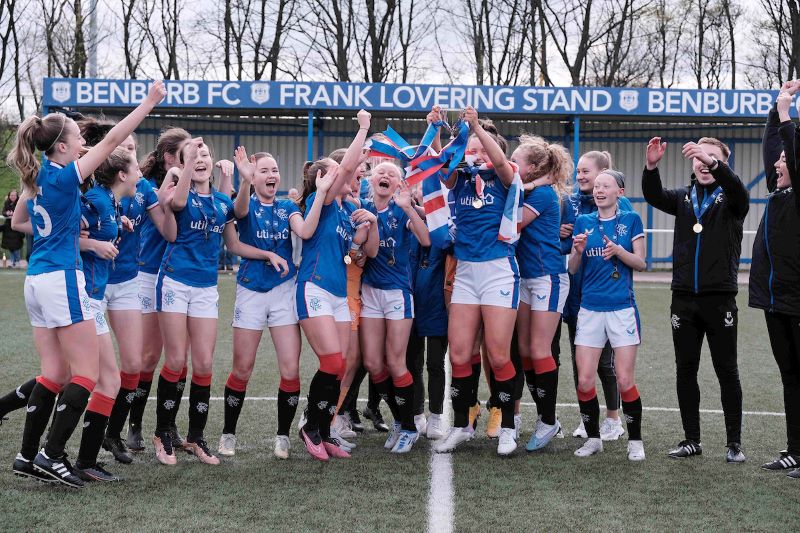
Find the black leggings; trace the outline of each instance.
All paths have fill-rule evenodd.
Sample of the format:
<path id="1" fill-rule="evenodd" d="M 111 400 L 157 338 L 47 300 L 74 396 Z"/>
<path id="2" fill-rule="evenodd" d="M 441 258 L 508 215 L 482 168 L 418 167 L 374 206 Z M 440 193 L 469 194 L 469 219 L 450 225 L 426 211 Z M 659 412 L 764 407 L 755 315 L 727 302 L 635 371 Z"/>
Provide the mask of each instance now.
<path id="1" fill-rule="evenodd" d="M 734 294 L 695 295 L 672 293 L 671 321 L 676 361 L 676 385 L 680 411 L 686 439 L 700 442 L 700 391 L 697 379 L 703 338 L 707 338 L 713 366 L 719 382 L 728 443 L 741 443 L 742 407 L 742 392 L 738 373 L 737 354 L 737 308 Z"/>
<path id="2" fill-rule="evenodd" d="M 601 353 L 597 371 L 603 390 L 607 409 L 613 411 L 618 410 L 620 400 L 614 364 L 614 360 L 613 351 L 609 343 L 607 342 Z M 567 323 L 571 353 L 571 358 L 575 388 L 577 391 L 578 383 L 578 373 L 576 361 L 576 353 L 575 340 L 577 325 L 577 317 L 567 317 L 562 321 Z M 560 339 L 561 331 L 561 324 L 558 325 L 553 345 Z M 560 346 L 558 350 L 560 354 Z"/>
<path id="3" fill-rule="evenodd" d="M 407 348 L 407 367 L 414 379 L 415 407 L 415 415 L 424 414 L 424 407 L 425 391 L 423 373 L 423 366 L 425 362 L 425 347 L 427 338 L 427 363 L 429 410 L 431 414 L 442 414 L 443 410 L 445 379 L 445 355 L 448 345 L 447 336 L 419 337 L 412 331 Z"/>
<path id="4" fill-rule="evenodd" d="M 773 354 L 779 369 L 783 386 L 784 404 L 786 417 L 787 435 L 787 450 L 791 455 L 800 456 L 800 317 L 769 312 L 765 311 L 765 318 Z"/>

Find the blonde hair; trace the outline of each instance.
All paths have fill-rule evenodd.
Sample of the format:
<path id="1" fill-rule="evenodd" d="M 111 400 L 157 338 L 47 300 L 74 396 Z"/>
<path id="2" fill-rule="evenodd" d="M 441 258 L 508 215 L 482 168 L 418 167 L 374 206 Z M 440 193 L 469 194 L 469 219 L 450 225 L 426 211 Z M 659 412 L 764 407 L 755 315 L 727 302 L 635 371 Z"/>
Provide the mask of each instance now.
<path id="1" fill-rule="evenodd" d="M 63 141 L 66 131 L 67 121 L 73 120 L 60 113 L 51 113 L 44 117 L 30 116 L 20 124 L 11 150 L 8 155 L 6 160 L 10 167 L 14 169 L 20 177 L 23 190 L 36 191 L 36 180 L 40 167 L 40 161 L 34 154 L 38 150 L 47 155 L 51 154 L 56 144 Z"/>
<path id="2" fill-rule="evenodd" d="M 523 156 L 530 167 L 528 175 L 522 177 L 523 181 L 529 182 L 546 175 L 550 175 L 553 187 L 560 199 L 569 193 L 571 186 L 571 181 L 574 165 L 570 155 L 562 145 L 548 142 L 541 137 L 524 134 L 519 139 L 520 143 L 517 150 L 521 150 Z"/>
<path id="3" fill-rule="evenodd" d="M 613 165 L 612 158 L 611 154 L 607 151 L 590 151 L 583 154 L 580 158 L 587 158 L 593 161 L 600 172 L 606 169 L 613 169 Z"/>

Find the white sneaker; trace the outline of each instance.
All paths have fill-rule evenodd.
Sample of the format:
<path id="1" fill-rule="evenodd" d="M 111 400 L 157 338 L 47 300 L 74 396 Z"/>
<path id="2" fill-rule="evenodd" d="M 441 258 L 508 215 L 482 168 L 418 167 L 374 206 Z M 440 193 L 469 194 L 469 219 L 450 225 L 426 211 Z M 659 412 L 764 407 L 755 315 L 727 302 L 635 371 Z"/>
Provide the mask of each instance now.
<path id="1" fill-rule="evenodd" d="M 357 434 L 348 424 L 346 419 L 342 416 L 337 415 L 334 420 L 333 424 L 331 426 L 331 430 L 336 430 L 338 434 L 338 438 L 343 439 L 349 439 L 356 438 Z"/>
<path id="2" fill-rule="evenodd" d="M 427 429 L 426 434 L 427 438 L 431 440 L 438 440 L 443 438 L 445 434 L 442 425 L 442 419 L 440 414 L 431 414 L 427 422 Z"/>
<path id="3" fill-rule="evenodd" d="M 573 431 L 572 436 L 577 438 L 581 438 L 585 439 L 589 437 L 585 429 L 583 421 L 581 421 L 578 427 Z"/>
<path id="4" fill-rule="evenodd" d="M 499 433 L 498 440 L 497 455 L 504 456 L 510 455 L 517 447 L 516 438 L 516 431 L 512 428 L 501 428 Z"/>
<path id="5" fill-rule="evenodd" d="M 400 435 L 401 428 L 401 424 L 398 422 L 394 422 L 391 427 L 387 438 L 384 445 L 384 448 L 390 450 L 394 447 L 398 440 Z"/>
<path id="6" fill-rule="evenodd" d="M 290 441 L 288 436 L 284 435 L 278 435 L 275 439 L 274 450 L 274 454 L 276 458 L 283 459 L 288 459 L 289 455 L 290 445 Z"/>
<path id="7" fill-rule="evenodd" d="M 434 451 L 438 453 L 449 453 L 455 450 L 456 447 L 465 442 L 472 440 L 474 437 L 474 429 L 469 424 L 466 428 L 452 427 L 444 438 L 436 443 L 433 447 Z"/>
<path id="8" fill-rule="evenodd" d="M 391 453 L 402 454 L 410 452 L 417 440 L 420 433 L 403 430 L 401 430 L 396 443 L 391 450 Z"/>
<path id="9" fill-rule="evenodd" d="M 629 461 L 643 461 L 645 458 L 645 452 L 642 440 L 630 440 L 627 447 L 628 457 Z"/>
<path id="10" fill-rule="evenodd" d="M 579 457 L 587 457 L 598 453 L 603 451 L 603 444 L 601 439 L 597 438 L 588 438 L 581 448 L 580 448 L 573 453 Z"/>
<path id="11" fill-rule="evenodd" d="M 614 441 L 619 439 L 625 432 L 621 419 L 615 419 L 606 417 L 600 427 L 600 436 L 603 441 Z"/>
<path id="12" fill-rule="evenodd" d="M 218 448 L 218 454 L 225 456 L 235 456 L 236 436 L 233 434 L 222 434 L 220 440 Z"/>
<path id="13" fill-rule="evenodd" d="M 418 434 L 425 434 L 427 431 L 427 420 L 424 414 L 414 415 L 414 421 Z"/>
<path id="14" fill-rule="evenodd" d="M 340 447 L 346 450 L 348 453 L 357 447 L 355 443 L 348 441 L 339 433 L 338 429 L 331 425 L 330 432 L 330 437 L 338 441 Z"/>
<path id="15" fill-rule="evenodd" d="M 522 419 L 520 414 L 516 414 L 515 416 L 514 414 L 514 421 L 515 439 L 519 439 L 521 429 Z"/>

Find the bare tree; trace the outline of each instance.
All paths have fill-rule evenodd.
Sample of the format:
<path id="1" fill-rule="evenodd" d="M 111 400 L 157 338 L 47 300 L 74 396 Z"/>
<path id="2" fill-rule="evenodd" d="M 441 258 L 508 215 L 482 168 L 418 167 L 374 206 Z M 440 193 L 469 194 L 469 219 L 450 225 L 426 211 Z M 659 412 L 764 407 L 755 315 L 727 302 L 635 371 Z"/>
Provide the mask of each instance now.
<path id="1" fill-rule="evenodd" d="M 736 60 L 736 42 L 735 38 L 736 32 L 736 25 L 742 13 L 741 9 L 736 0 L 721 0 L 721 6 L 728 36 L 730 37 L 729 41 L 730 49 L 730 63 L 731 85 L 732 90 L 736 88 L 736 73 L 737 69 Z"/>
<path id="2" fill-rule="evenodd" d="M 600 40 L 607 30 L 604 24 L 597 23 L 601 20 L 599 11 L 592 0 L 563 0 L 559 2 L 544 2 L 544 18 L 550 38 L 569 73 L 573 86 L 584 85 L 586 80 L 586 61 L 590 47 Z M 570 54 L 575 54 L 571 59 Z"/>
<path id="3" fill-rule="evenodd" d="M 180 74 L 178 66 L 178 59 L 179 47 L 186 47 L 186 42 L 182 39 L 181 24 L 181 16 L 184 6 L 184 0 L 140 0 L 142 9 L 140 13 L 143 17 L 139 22 L 152 52 L 161 75 L 165 79 L 180 79 Z"/>
<path id="4" fill-rule="evenodd" d="M 356 25 L 359 11 L 355 5 L 356 0 L 310 0 L 308 8 L 311 12 L 309 18 L 313 17 L 317 20 L 314 29 L 316 34 L 310 46 L 319 56 L 321 60 L 320 70 L 329 74 L 337 81 L 351 81 L 350 63 L 351 59 L 351 50 L 355 41 Z"/>
<path id="5" fill-rule="evenodd" d="M 393 69 L 393 58 L 391 54 L 394 34 L 393 30 L 397 17 L 398 0 L 380 0 L 382 11 L 378 9 L 376 0 L 363 0 L 366 13 L 366 17 L 359 17 L 361 31 L 356 33 L 356 52 L 363 70 L 363 80 L 369 82 L 386 82 L 388 75 Z"/>
<path id="6" fill-rule="evenodd" d="M 643 45 L 648 41 L 643 33 L 642 16 L 649 2 L 641 0 L 610 0 L 611 8 L 606 26 L 608 30 L 590 51 L 589 58 L 590 84 L 605 86 L 648 86 L 653 79 L 655 70 L 649 58 L 649 52 Z"/>
<path id="7" fill-rule="evenodd" d="M 753 28 L 754 47 L 749 56 L 749 63 L 746 78 L 750 85 L 756 87 L 773 87 L 781 84 L 786 80 L 800 77 L 800 6 L 797 0 L 759 0 L 760 8 L 758 12 L 762 15 Z"/>
<path id="8" fill-rule="evenodd" d="M 254 55 L 253 62 L 254 79 L 262 79 L 269 65 L 269 80 L 276 80 L 279 69 L 281 53 L 289 32 L 293 29 L 297 21 L 296 15 L 298 7 L 298 0 L 278 0 L 277 3 L 260 0 L 259 15 L 259 22 L 254 29 L 251 24 L 250 40 Z M 276 8 L 270 13 L 269 19 L 274 21 L 271 41 L 268 41 L 267 27 L 268 13 L 267 8 L 268 4 L 276 4 Z"/>
<path id="9" fill-rule="evenodd" d="M 122 46 L 125 59 L 125 65 L 127 76 L 133 79 L 137 78 L 141 63 L 144 57 L 146 40 L 144 33 L 140 25 L 135 22 L 135 18 L 144 19 L 148 16 L 142 16 L 142 10 L 152 6 L 152 4 L 142 3 L 135 0 L 120 0 L 120 6 L 121 10 L 120 19 L 122 27 Z"/>

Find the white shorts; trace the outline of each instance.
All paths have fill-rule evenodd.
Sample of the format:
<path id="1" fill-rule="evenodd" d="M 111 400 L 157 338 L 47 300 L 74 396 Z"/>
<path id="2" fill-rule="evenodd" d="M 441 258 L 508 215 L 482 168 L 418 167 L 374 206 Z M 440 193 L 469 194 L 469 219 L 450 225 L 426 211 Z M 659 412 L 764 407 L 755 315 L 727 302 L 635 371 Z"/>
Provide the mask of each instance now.
<path id="1" fill-rule="evenodd" d="M 506 257 L 483 262 L 475 262 L 458 260 L 456 270 L 451 303 L 481 305 L 490 305 L 513 309 L 517 309 L 519 301 L 519 273 L 515 257 Z"/>
<path id="2" fill-rule="evenodd" d="M 129 310 L 140 311 L 141 307 L 139 292 L 139 282 L 137 277 L 127 281 L 115 284 L 107 284 L 103 300 L 105 306 L 108 310 L 115 311 L 125 311 Z"/>
<path id="3" fill-rule="evenodd" d="M 567 273 L 548 275 L 535 278 L 522 278 L 520 281 L 520 301 L 530 306 L 533 311 L 545 311 L 562 313 L 569 291 L 569 277 Z"/>
<path id="4" fill-rule="evenodd" d="M 109 329 L 108 322 L 105 316 L 106 304 L 105 300 L 98 300 L 90 297 L 90 304 L 92 313 L 94 317 L 96 332 L 98 336 L 106 334 L 109 334 Z"/>
<path id="5" fill-rule="evenodd" d="M 153 313 L 157 312 L 156 307 L 156 287 L 158 275 L 149 273 L 139 272 L 137 277 L 138 285 L 138 295 L 141 312 L 145 314 Z"/>
<path id="6" fill-rule="evenodd" d="M 26 276 L 24 284 L 24 297 L 32 327 L 52 328 L 68 326 L 86 320 L 92 320 L 93 316 L 88 295 L 85 289 L 85 280 L 83 272 L 79 270 L 61 270 L 47 273 Z"/>
<path id="7" fill-rule="evenodd" d="M 393 320 L 414 319 L 414 308 L 413 297 L 409 291 L 401 289 L 397 289 L 385 290 L 372 287 L 363 283 L 361 296 L 362 302 L 361 318 L 375 318 Z"/>
<path id="8" fill-rule="evenodd" d="M 219 298 L 217 286 L 207 287 L 193 287 L 180 282 L 160 273 L 156 287 L 157 303 L 157 311 L 162 312 L 172 312 L 185 314 L 190 317 L 218 319 L 218 304 Z"/>
<path id="9" fill-rule="evenodd" d="M 255 330 L 262 330 L 266 327 L 274 327 L 298 324 L 295 298 L 296 284 L 294 277 L 266 292 L 253 291 L 237 284 L 232 327 Z"/>
<path id="10" fill-rule="evenodd" d="M 298 319 L 302 320 L 315 317 L 324 316 L 333 316 L 336 322 L 350 322 L 350 311 L 346 297 L 338 297 L 311 282 L 298 282 L 296 292 L 296 300 Z"/>
<path id="11" fill-rule="evenodd" d="M 581 307 L 578 314 L 575 341 L 575 345 L 597 348 L 603 348 L 608 340 L 613 348 L 638 345 L 641 343 L 638 311 L 635 307 L 631 307 L 615 311 L 591 311 Z"/>

